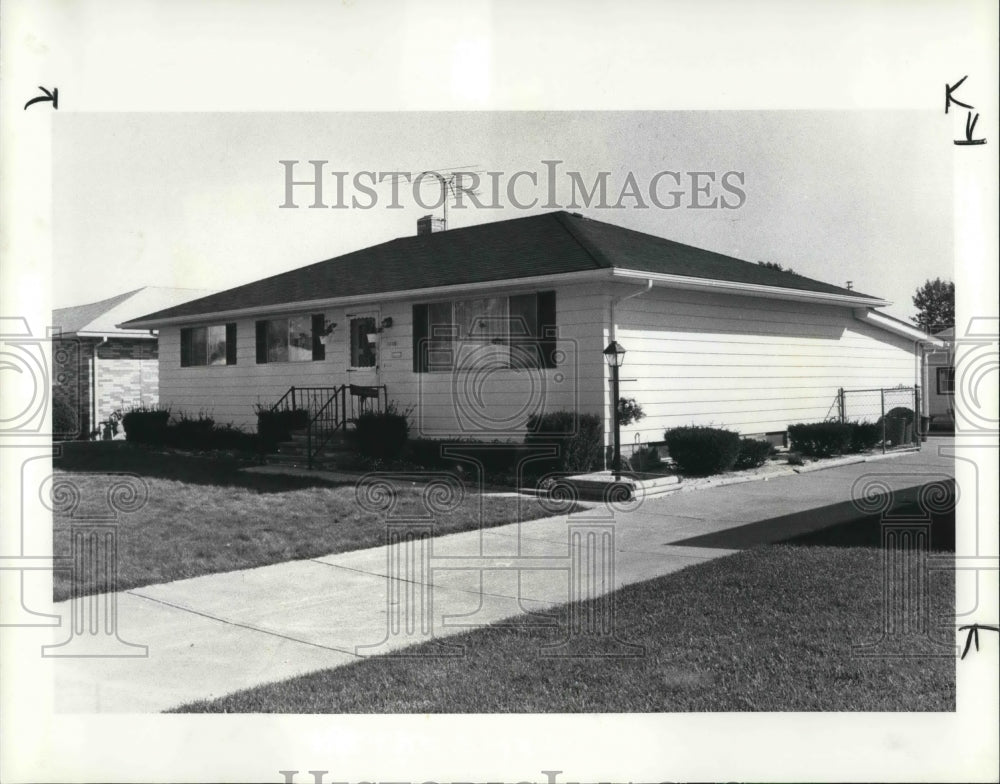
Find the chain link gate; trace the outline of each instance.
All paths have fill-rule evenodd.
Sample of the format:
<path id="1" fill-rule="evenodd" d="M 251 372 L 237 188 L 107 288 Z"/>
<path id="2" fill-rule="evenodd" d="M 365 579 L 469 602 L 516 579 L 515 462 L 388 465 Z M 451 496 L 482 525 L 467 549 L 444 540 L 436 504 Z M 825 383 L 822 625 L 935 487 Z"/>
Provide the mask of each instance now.
<path id="1" fill-rule="evenodd" d="M 919 445 L 927 430 L 926 423 L 920 413 L 920 386 L 865 389 L 839 389 L 839 410 L 841 422 L 873 423 L 879 426 L 881 433 L 881 448 L 883 453 L 893 449 L 908 448 Z"/>

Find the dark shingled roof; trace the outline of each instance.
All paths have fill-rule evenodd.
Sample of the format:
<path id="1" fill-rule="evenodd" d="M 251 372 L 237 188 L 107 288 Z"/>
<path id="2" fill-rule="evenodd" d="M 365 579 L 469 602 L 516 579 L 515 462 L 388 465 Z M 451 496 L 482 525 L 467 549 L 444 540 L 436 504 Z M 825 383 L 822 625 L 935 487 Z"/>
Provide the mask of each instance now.
<path id="1" fill-rule="evenodd" d="M 142 322 L 333 298 L 575 272 L 615 268 L 874 299 L 863 294 L 797 275 L 562 211 L 557 211 L 429 234 L 404 237 L 227 290 L 133 320 Z"/>

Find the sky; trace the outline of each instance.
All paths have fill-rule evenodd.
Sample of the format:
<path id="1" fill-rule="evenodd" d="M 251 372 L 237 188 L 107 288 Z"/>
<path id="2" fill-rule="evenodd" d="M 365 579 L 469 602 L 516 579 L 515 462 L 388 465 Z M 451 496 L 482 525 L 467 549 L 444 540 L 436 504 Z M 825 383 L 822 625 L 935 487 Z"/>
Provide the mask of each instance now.
<path id="1" fill-rule="evenodd" d="M 952 127 L 940 112 L 690 111 L 684 112 L 118 113 L 60 113 L 53 126 L 54 307 L 94 301 L 146 285 L 224 289 L 415 232 L 416 219 L 434 210 L 417 204 L 409 184 L 401 183 L 397 208 L 391 208 L 391 183 L 376 186 L 376 205 L 369 209 L 350 206 L 352 195 L 367 206 L 369 197 L 351 185 L 355 173 L 467 169 L 499 173 L 501 209 L 449 209 L 449 228 L 540 213 L 547 200 L 546 160 L 558 160 L 555 202 L 567 206 L 572 200 L 568 172 L 576 171 L 588 187 L 607 170 L 610 206 L 633 173 L 647 208 L 628 196 L 618 210 L 578 201 L 574 212 L 747 260 L 776 262 L 807 276 L 892 300 L 888 313 L 910 319 L 913 293 L 927 278 L 954 279 L 952 147 L 941 143 Z M 296 209 L 285 209 L 285 160 L 296 161 L 295 178 L 312 178 L 311 160 L 327 161 L 324 202 L 336 202 L 334 171 L 346 172 L 345 209 L 310 209 L 312 188 L 295 188 Z M 684 196 L 676 209 L 660 209 L 647 198 L 651 177 L 663 170 L 680 172 Z M 715 184 L 700 203 L 723 197 L 738 209 L 692 209 L 691 172 L 715 172 Z M 537 172 L 538 188 L 522 177 L 513 195 L 524 204 L 537 196 L 539 204 L 521 210 L 507 199 L 506 185 L 516 171 Z M 719 181 L 727 171 L 740 172 L 745 199 L 721 189 Z M 660 203 L 670 204 L 671 179 L 660 180 Z M 421 190 L 425 205 L 435 205 L 436 187 Z M 480 201 L 491 201 L 489 184 L 480 187 Z"/>

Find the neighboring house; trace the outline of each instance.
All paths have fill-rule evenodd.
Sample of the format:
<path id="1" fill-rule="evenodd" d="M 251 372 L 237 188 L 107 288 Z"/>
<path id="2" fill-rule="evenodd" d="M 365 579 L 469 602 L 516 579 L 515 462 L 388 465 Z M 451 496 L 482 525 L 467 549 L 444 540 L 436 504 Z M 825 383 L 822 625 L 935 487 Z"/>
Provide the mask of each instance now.
<path id="1" fill-rule="evenodd" d="M 925 384 L 926 415 L 930 417 L 930 423 L 933 428 L 952 428 L 954 423 L 955 374 L 953 350 L 954 328 L 948 328 L 935 333 L 935 337 L 942 341 L 943 345 L 925 354 Z"/>
<path id="2" fill-rule="evenodd" d="M 613 338 L 625 347 L 621 396 L 636 398 L 647 417 L 623 430 L 623 443 L 662 441 L 664 428 L 695 423 L 729 427 L 745 434 L 783 433 L 789 423 L 821 420 L 837 415 L 838 389 L 920 385 L 923 332 L 874 310 L 889 303 L 880 298 L 562 211 L 437 232 L 430 217 L 420 219 L 416 236 L 401 238 L 133 319 L 124 328 L 160 330 L 160 400 L 174 409 L 207 410 L 218 420 L 254 427 L 254 404 L 272 405 L 292 387 L 320 387 L 320 399 L 338 385 L 385 386 L 385 397 L 411 412 L 416 436 L 461 436 L 484 440 L 521 438 L 528 417 L 535 412 L 568 409 L 601 415 L 609 439 L 612 408 L 610 371 L 601 352 Z"/>
<path id="3" fill-rule="evenodd" d="M 155 405 L 158 401 L 158 355 L 156 334 L 148 329 L 122 329 L 115 324 L 157 309 L 173 306 L 211 292 L 205 290 L 181 288 L 145 287 L 97 302 L 54 310 L 52 331 L 53 365 L 52 387 L 53 399 L 65 404 L 72 416 L 72 424 L 67 428 L 56 426 L 61 435 L 77 434 L 82 437 L 94 434 L 113 411 L 136 405 Z"/>

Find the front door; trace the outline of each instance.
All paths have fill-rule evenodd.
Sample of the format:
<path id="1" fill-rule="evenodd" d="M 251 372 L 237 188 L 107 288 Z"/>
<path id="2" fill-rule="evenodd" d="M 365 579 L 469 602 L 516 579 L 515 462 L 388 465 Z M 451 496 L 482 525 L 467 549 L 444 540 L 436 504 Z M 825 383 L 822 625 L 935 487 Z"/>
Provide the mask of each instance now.
<path id="1" fill-rule="evenodd" d="M 375 387 L 379 385 L 380 320 L 378 311 L 366 311 L 346 314 L 348 325 L 348 383 L 355 387 Z M 359 398 L 356 394 L 355 399 L 349 402 L 356 416 L 361 406 L 367 407 L 372 403 L 366 395 Z"/>

